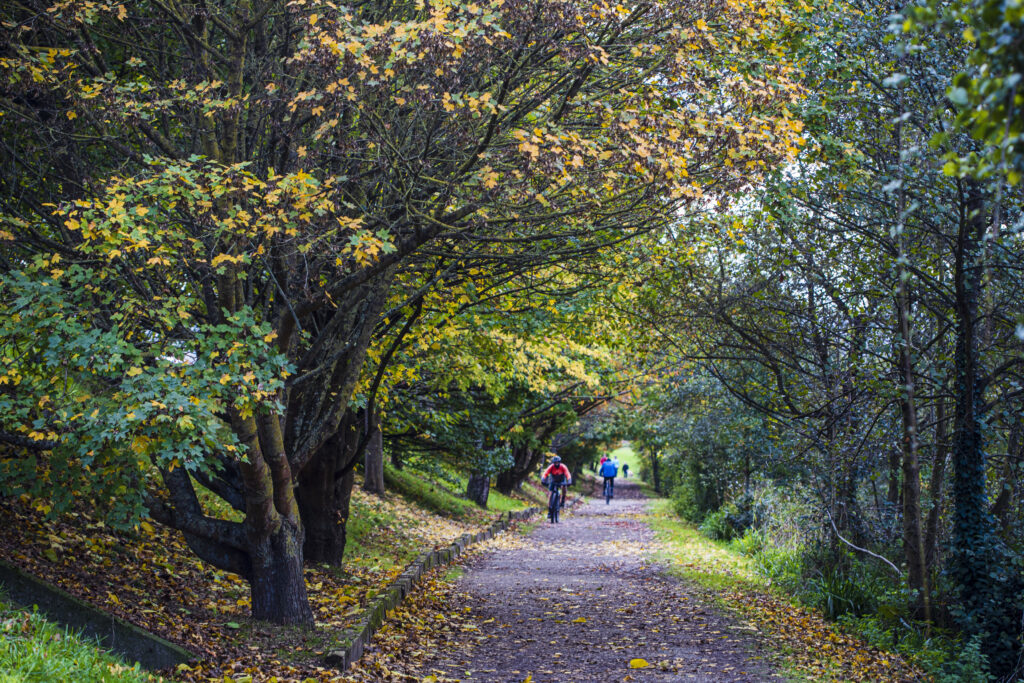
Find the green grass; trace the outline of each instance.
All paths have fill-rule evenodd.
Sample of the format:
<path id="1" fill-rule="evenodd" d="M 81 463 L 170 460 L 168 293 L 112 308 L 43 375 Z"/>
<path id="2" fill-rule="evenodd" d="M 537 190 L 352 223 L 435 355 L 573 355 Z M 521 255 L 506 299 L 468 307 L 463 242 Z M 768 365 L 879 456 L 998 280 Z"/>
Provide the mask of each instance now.
<path id="1" fill-rule="evenodd" d="M 546 488 L 539 484 L 539 479 L 525 482 L 518 494 L 527 499 L 524 503 L 522 507 L 528 507 L 532 506 L 547 509 L 548 492 Z M 580 488 L 575 483 L 569 490 L 571 496 L 574 488 L 577 494 L 585 490 Z"/>
<path id="2" fill-rule="evenodd" d="M 712 590 L 753 588 L 768 589 L 769 581 L 757 572 L 752 559 L 739 553 L 727 542 L 711 540 L 700 534 L 698 530 L 676 516 L 668 499 L 657 499 L 651 501 L 651 515 L 648 522 L 665 546 L 662 559 L 668 560 L 671 572 Z"/>
<path id="3" fill-rule="evenodd" d="M 622 446 L 610 452 L 608 456 L 619 459 L 620 465 L 620 477 L 621 475 L 621 466 L 629 464 L 629 480 L 643 481 L 639 477 L 641 463 L 639 455 L 633 450 L 631 446 Z"/>
<path id="4" fill-rule="evenodd" d="M 122 660 L 98 648 L 94 642 L 47 621 L 42 615 L 12 606 L 0 599 L 0 683 L 14 683 L 48 681 L 74 681 L 82 683 L 106 683 L 110 682 L 151 683 L 168 680 L 142 671 L 137 664 L 130 667 Z"/>
<path id="5" fill-rule="evenodd" d="M 451 565 L 444 574 L 443 580 L 447 582 L 451 582 L 456 580 L 462 576 L 465 572 L 465 569 L 459 565 Z"/>
<path id="6" fill-rule="evenodd" d="M 531 504 L 520 499 L 504 495 L 492 488 L 489 494 L 486 509 L 482 509 L 470 500 L 461 497 L 463 490 L 454 491 L 450 483 L 426 478 L 410 470 L 398 470 L 386 465 L 385 470 L 385 484 L 388 489 L 397 493 L 422 507 L 441 515 L 465 521 L 483 521 L 492 517 L 495 512 L 501 513 L 521 509 Z"/>
<path id="7" fill-rule="evenodd" d="M 479 508 L 471 501 L 457 497 L 449 488 L 442 483 L 425 479 L 408 469 L 398 470 L 386 465 L 385 470 L 385 484 L 386 488 L 423 507 L 438 514 L 458 519 L 465 519 L 471 517 L 473 512 Z"/>
<path id="8" fill-rule="evenodd" d="M 418 552 L 417 545 L 401 535 L 388 535 L 383 543 L 374 535 L 378 529 L 396 526 L 397 518 L 386 509 L 364 502 L 354 496 L 351 501 L 348 521 L 346 525 L 345 562 L 367 568 L 390 568 L 408 563 Z"/>
<path id="9" fill-rule="evenodd" d="M 502 512 L 517 511 L 529 506 L 528 503 L 520 499 L 507 496 L 492 488 L 489 494 L 487 504 L 487 509 L 498 512 Z"/>

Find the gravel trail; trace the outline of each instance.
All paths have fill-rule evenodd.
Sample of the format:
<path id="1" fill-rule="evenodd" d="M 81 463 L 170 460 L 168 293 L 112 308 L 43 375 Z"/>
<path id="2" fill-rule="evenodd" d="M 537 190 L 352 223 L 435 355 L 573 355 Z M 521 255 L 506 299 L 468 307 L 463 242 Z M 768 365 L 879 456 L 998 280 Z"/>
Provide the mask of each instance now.
<path id="1" fill-rule="evenodd" d="M 564 516 L 558 525 L 544 521 L 531 532 L 521 550 L 498 550 L 470 560 L 456 588 L 467 595 L 475 626 L 428 658 L 421 672 L 452 680 L 512 683 L 586 682 L 639 681 L 751 682 L 781 679 L 759 655 L 751 630 L 716 611 L 701 594 L 680 581 L 663 576 L 651 557 L 653 534 L 644 522 L 646 504 L 637 484 L 619 479 L 610 505 L 597 496 Z M 629 662 L 641 658 L 650 666 L 630 669 Z"/>

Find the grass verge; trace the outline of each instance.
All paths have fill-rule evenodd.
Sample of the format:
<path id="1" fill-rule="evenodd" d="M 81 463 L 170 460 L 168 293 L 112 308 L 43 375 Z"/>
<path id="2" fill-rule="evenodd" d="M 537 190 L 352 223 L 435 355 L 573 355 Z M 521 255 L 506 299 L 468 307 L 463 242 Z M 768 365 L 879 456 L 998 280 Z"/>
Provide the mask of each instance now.
<path id="1" fill-rule="evenodd" d="M 462 491 L 456 491 L 449 482 L 423 476 L 408 469 L 398 470 L 390 466 L 385 466 L 385 485 L 390 490 L 434 513 L 459 520 L 477 523 L 485 523 L 499 513 L 523 509 L 533 503 L 518 498 L 504 495 L 492 488 L 489 494 L 486 509 L 481 508 L 471 501 L 462 497 Z"/>
<path id="2" fill-rule="evenodd" d="M 659 499 L 651 501 L 651 512 L 648 522 L 660 541 L 659 559 L 665 562 L 669 572 L 696 585 L 717 605 L 756 625 L 768 649 L 777 653 L 776 664 L 788 679 L 806 681 L 875 681 L 879 683 L 928 680 L 923 671 L 898 655 L 871 646 L 862 640 L 843 631 L 837 624 L 827 621 L 817 612 L 797 604 L 794 598 L 774 588 L 768 578 L 758 573 L 751 558 L 744 556 L 725 542 L 710 540 L 675 515 L 668 500 Z"/>
<path id="3" fill-rule="evenodd" d="M 7 604 L 0 595 L 0 683 L 19 683 L 33 681 L 74 681 L 84 683 L 153 683 L 168 680 L 144 671 L 137 665 L 129 666 L 122 660 L 102 650 L 92 641 L 46 620 L 43 615 Z"/>

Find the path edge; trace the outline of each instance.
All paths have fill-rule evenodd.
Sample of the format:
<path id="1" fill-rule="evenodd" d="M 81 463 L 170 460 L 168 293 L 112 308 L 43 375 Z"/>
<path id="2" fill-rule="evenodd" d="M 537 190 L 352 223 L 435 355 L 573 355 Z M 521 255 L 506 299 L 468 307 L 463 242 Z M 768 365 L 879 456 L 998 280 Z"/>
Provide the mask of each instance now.
<path id="1" fill-rule="evenodd" d="M 389 612 L 398 607 L 427 572 L 433 569 L 451 564 L 461 554 L 473 545 L 493 538 L 510 527 L 513 521 L 525 520 L 541 510 L 536 506 L 517 511 L 510 511 L 483 530 L 475 534 L 465 533 L 447 547 L 439 550 L 426 551 L 420 554 L 397 576 L 395 580 L 369 603 L 360 620 L 355 626 L 343 632 L 337 642 L 338 647 L 328 652 L 323 661 L 327 666 L 344 671 L 360 659 L 373 636 L 383 624 Z"/>

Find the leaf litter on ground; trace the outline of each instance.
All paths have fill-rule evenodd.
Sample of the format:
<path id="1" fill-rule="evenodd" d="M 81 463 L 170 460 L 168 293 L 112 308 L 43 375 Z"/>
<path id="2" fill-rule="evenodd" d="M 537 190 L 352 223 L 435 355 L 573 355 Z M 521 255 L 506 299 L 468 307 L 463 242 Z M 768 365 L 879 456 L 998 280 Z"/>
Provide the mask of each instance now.
<path id="1" fill-rule="evenodd" d="M 191 553 L 179 532 L 144 521 L 132 532 L 118 532 L 81 510 L 48 519 L 28 497 L 0 501 L 0 510 L 8 521 L 0 530 L 0 551 L 9 562 L 87 602 L 196 653 L 201 661 L 168 673 L 181 681 L 308 681 L 387 680 L 389 658 L 371 654 L 364 665 L 374 674 L 353 679 L 359 668 L 344 674 L 320 664 L 336 635 L 358 621 L 366 604 L 398 575 L 412 557 L 426 549 L 446 547 L 461 534 L 478 531 L 481 523 L 497 516 L 483 511 L 479 519 L 458 522 L 424 511 L 395 496 L 373 497 L 357 489 L 353 492 L 352 511 L 372 521 L 351 543 L 342 570 L 316 566 L 305 570 L 307 586 L 317 630 L 278 627 L 250 619 L 249 587 L 242 578 L 208 566 Z M 442 585 L 435 576 L 414 592 L 410 606 L 398 609 L 396 615 L 409 615 L 444 598 L 443 590 L 435 597 L 431 591 Z M 484 546 L 518 542 L 512 533 L 491 540 Z M 422 637 L 422 628 L 414 628 L 409 638 Z"/>
<path id="2" fill-rule="evenodd" d="M 751 568 L 746 560 L 685 527 L 663 508 L 655 507 L 654 518 L 658 519 L 659 557 L 681 574 L 707 586 L 726 607 L 737 610 L 748 619 L 750 629 L 757 629 L 791 667 L 815 681 L 870 681 L 874 683 L 898 683 L 926 680 L 926 676 L 921 669 L 898 654 L 882 651 L 843 631 L 839 625 L 829 622 L 813 610 L 795 603 L 790 596 L 778 594 Z"/>

